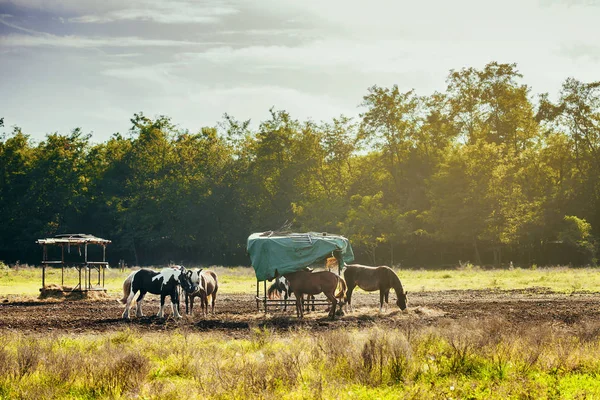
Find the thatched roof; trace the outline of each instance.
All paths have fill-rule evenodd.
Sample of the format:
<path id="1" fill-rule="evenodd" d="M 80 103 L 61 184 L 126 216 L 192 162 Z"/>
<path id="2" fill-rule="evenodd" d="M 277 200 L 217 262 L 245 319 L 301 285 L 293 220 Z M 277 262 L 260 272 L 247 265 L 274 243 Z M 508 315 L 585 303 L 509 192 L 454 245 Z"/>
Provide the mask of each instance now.
<path id="1" fill-rule="evenodd" d="M 35 242 L 42 245 L 48 244 L 53 245 L 59 245 L 64 244 L 73 245 L 92 244 L 105 245 L 111 243 L 111 240 L 96 237 L 92 235 L 86 234 L 61 234 L 51 238 L 39 239 Z"/>

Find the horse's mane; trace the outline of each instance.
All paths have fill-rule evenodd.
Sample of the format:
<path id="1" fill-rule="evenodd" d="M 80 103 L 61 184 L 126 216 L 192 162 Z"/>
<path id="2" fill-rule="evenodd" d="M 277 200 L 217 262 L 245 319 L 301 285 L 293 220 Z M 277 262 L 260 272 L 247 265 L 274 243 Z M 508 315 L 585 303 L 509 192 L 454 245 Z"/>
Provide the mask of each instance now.
<path id="1" fill-rule="evenodd" d="M 385 269 L 388 270 L 388 274 L 390 275 L 391 284 L 398 296 L 402 293 L 404 292 L 402 284 L 399 278 L 393 269 L 389 267 L 385 266 Z"/>

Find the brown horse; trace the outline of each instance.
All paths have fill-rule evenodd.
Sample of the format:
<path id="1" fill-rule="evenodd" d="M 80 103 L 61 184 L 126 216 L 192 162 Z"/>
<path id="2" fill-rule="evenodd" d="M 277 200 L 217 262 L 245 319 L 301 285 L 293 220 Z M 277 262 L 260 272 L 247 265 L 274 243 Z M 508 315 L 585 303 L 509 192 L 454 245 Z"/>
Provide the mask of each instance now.
<path id="1" fill-rule="evenodd" d="M 352 310 L 351 299 L 353 290 L 357 286 L 368 292 L 378 290 L 380 291 L 380 313 L 382 310 L 384 299 L 387 304 L 390 288 L 394 288 L 397 296 L 396 304 L 402 310 L 406 310 L 406 292 L 404 292 L 400 279 L 392 269 L 386 266 L 373 267 L 356 264 L 346 265 L 344 272 L 344 277 L 348 287 L 347 299 L 348 305 Z"/>
<path id="2" fill-rule="evenodd" d="M 339 276 L 329 271 L 323 271 L 313 272 L 302 270 L 283 275 L 290 282 L 290 288 L 294 293 L 296 300 L 296 309 L 298 318 L 303 318 L 303 295 L 315 295 L 323 292 L 332 305 L 329 312 L 329 318 L 334 319 L 336 306 L 339 303 L 343 304 L 345 300 L 347 287 L 343 279 Z"/>
<path id="3" fill-rule="evenodd" d="M 200 297 L 202 312 L 204 317 L 208 311 L 208 299 L 211 298 L 211 313 L 214 314 L 214 310 L 217 292 L 218 292 L 218 279 L 215 271 L 199 269 L 192 272 L 192 282 L 197 285 L 197 290 L 191 294 L 186 293 L 186 313 L 193 314 L 194 297 Z M 188 310 L 188 300 L 189 302 L 189 313 Z"/>

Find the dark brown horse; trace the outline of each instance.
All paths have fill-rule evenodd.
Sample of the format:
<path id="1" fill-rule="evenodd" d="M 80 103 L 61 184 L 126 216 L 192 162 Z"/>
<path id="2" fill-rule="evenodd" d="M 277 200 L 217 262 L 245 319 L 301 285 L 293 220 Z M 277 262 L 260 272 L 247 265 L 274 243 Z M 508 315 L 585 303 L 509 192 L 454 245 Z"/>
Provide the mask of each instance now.
<path id="1" fill-rule="evenodd" d="M 191 278 L 193 283 L 197 285 L 197 290 L 192 293 L 186 293 L 186 313 L 188 313 L 188 300 L 189 302 L 189 314 L 193 314 L 194 297 L 200 297 L 201 307 L 203 316 L 205 316 L 208 311 L 208 300 L 211 299 L 211 311 L 214 315 L 214 310 L 217 292 L 219 287 L 216 272 L 209 270 L 200 269 L 193 271 Z"/>
<path id="2" fill-rule="evenodd" d="M 323 292 L 332 305 L 329 312 L 329 318 L 334 319 L 336 306 L 339 302 L 342 306 L 346 297 L 346 290 L 347 286 L 342 278 L 334 273 L 329 271 L 323 271 L 313 272 L 302 270 L 283 275 L 290 282 L 290 288 L 294 293 L 296 300 L 296 309 L 298 318 L 303 318 L 303 295 L 315 295 Z"/>
<path id="3" fill-rule="evenodd" d="M 380 313 L 382 310 L 384 299 L 387 304 L 390 288 L 395 290 L 397 297 L 396 305 L 402 310 L 406 310 L 406 292 L 404 292 L 400 279 L 392 269 L 386 266 L 373 267 L 356 264 L 346 265 L 344 272 L 344 277 L 348 287 L 347 297 L 348 305 L 352 310 L 351 299 L 353 290 L 357 286 L 368 292 L 378 290 L 380 291 Z"/>

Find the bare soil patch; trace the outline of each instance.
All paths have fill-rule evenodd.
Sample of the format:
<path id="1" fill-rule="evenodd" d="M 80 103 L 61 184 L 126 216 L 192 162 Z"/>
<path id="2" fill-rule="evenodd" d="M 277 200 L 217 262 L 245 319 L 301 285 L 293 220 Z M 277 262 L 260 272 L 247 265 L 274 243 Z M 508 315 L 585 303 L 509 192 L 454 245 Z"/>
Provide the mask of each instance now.
<path id="1" fill-rule="evenodd" d="M 5 299 L 0 304 L 0 331 L 11 331 L 25 333 L 96 333 L 116 331 L 128 328 L 144 331 L 153 331 L 183 329 L 200 332 L 213 331 L 236 337 L 248 336 L 254 328 L 263 327 L 281 332 L 299 329 L 319 331 L 333 329 L 358 329 L 376 325 L 394 328 L 408 325 L 419 326 L 433 326 L 446 323 L 450 320 L 484 320 L 498 318 L 517 325 L 526 324 L 548 324 L 568 329 L 582 323 L 600 320 L 600 293 L 579 292 L 571 294 L 557 294 L 539 287 L 527 290 L 499 291 L 494 290 L 423 292 L 409 294 L 409 309 L 403 312 L 391 304 L 380 314 L 378 310 L 379 293 L 355 292 L 353 296 L 354 311 L 330 321 L 323 307 L 306 315 L 304 320 L 297 320 L 294 307 L 288 307 L 287 312 L 275 310 L 266 314 L 258 310 L 253 294 L 222 295 L 217 299 L 215 315 L 210 315 L 205 318 L 200 315 L 200 306 L 196 305 L 193 316 L 185 315 L 180 321 L 172 318 L 169 300 L 164 310 L 168 318 L 162 319 L 155 316 L 159 307 L 159 296 L 147 295 L 142 309 L 147 316 L 126 321 L 121 319 L 123 305 L 118 302 L 118 296 L 106 298 L 27 300 L 21 298 Z M 185 305 L 182 300 L 181 309 L 185 312 Z"/>

